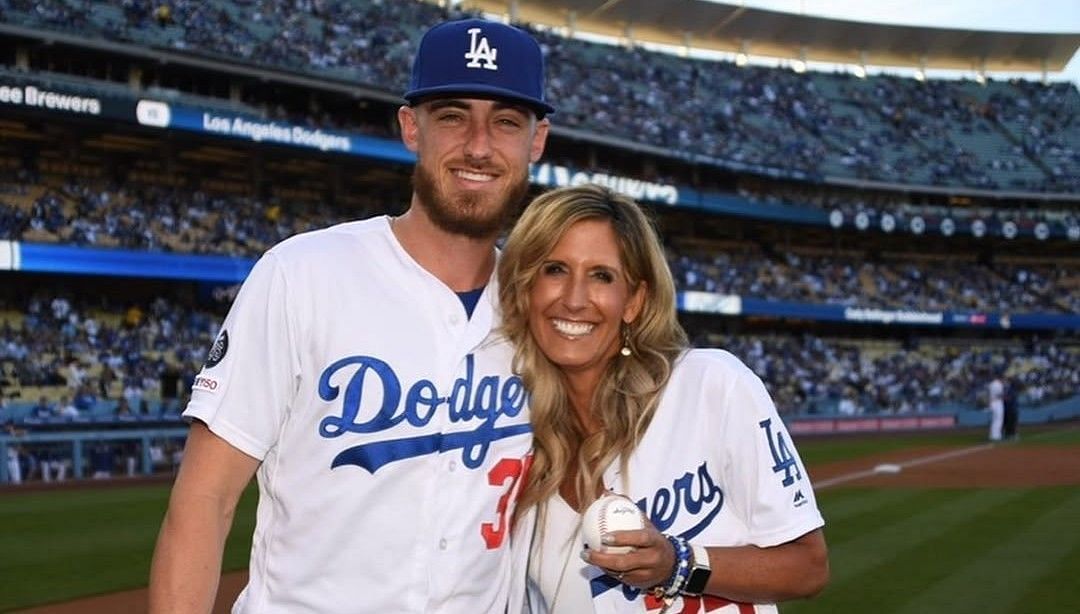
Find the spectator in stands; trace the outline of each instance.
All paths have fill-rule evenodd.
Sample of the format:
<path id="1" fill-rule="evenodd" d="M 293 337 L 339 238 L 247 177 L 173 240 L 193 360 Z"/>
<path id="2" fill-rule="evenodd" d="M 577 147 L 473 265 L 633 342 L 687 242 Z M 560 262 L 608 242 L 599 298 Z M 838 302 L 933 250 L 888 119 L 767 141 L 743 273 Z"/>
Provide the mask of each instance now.
<path id="1" fill-rule="evenodd" d="M 124 315 L 123 322 L 126 327 L 130 329 L 135 329 L 142 323 L 144 314 L 142 308 L 136 304 L 132 304 L 126 311 Z"/>
<path id="2" fill-rule="evenodd" d="M 68 361 L 66 381 L 68 388 L 74 393 L 80 388 L 86 376 L 86 370 L 77 358 L 73 358 Z"/>
<path id="3" fill-rule="evenodd" d="M 853 416 L 861 412 L 856 403 L 854 391 L 850 388 L 845 388 L 844 393 L 839 402 L 838 407 L 838 411 L 841 415 L 848 416 Z"/>
<path id="4" fill-rule="evenodd" d="M 98 397 L 103 398 L 108 398 L 113 384 L 118 378 L 116 369 L 112 363 L 109 355 L 103 355 L 100 361 L 101 365 L 101 370 L 98 379 Z"/>
<path id="5" fill-rule="evenodd" d="M 220 574 L 221 553 L 238 498 L 257 470 L 262 493 L 273 491 L 272 516 L 261 515 L 256 533 L 263 537 L 252 552 L 249 584 L 234 609 L 337 612 L 398 610 L 403 600 L 454 611 L 504 612 L 511 598 L 513 559 L 505 524 L 482 532 L 475 519 L 505 506 L 505 490 L 489 488 L 490 471 L 519 475 L 531 442 L 505 344 L 484 342 L 497 326 L 492 282 L 498 234 L 528 190 L 528 165 L 541 157 L 548 132 L 541 49 L 527 33 L 498 22 L 473 20 L 440 24 L 426 32 L 417 53 L 413 84 L 398 115 L 404 145 L 417 154 L 411 204 L 401 217 L 369 219 L 298 236 L 271 249 L 249 274 L 196 381 L 185 415 L 194 420 L 152 564 L 150 590 L 152 613 L 181 606 L 197 611 L 211 610 Z M 516 394 L 505 390 L 498 409 L 457 411 L 431 396 L 454 378 L 473 380 L 516 386 Z M 371 367 L 415 391 L 396 400 L 385 394 L 385 416 L 365 426 L 373 398 L 353 384 L 340 398 L 334 382 Z M 377 573 L 371 552 L 407 551 L 418 573 L 391 574 L 370 585 L 354 582 L 357 574 Z M 453 420 L 466 454 L 446 472 L 432 472 L 428 461 Z M 387 489 L 413 493 L 440 493 L 439 514 L 420 513 L 427 505 L 384 505 Z M 447 536 L 456 554 L 450 561 L 434 542 L 417 549 L 415 539 L 385 528 L 393 523 Z M 461 421 L 499 425 L 500 434 L 476 440 Z M 417 445 L 369 458 L 366 443 L 396 446 L 402 436 Z M 428 407 L 420 421 L 394 418 L 417 404 Z M 362 457 L 396 463 L 379 472 Z M 372 474 L 358 482 L 353 469 Z M 313 297 L 332 295 L 335 300 L 310 302 Z"/>
<path id="6" fill-rule="evenodd" d="M 165 27 L 173 23 L 171 7 L 167 4 L 160 4 L 154 11 L 154 18 L 160 27 Z"/>
<path id="7" fill-rule="evenodd" d="M 118 400 L 115 412 L 115 417 L 123 419 L 130 419 L 133 415 L 131 405 L 126 397 L 122 397 Z"/>
<path id="8" fill-rule="evenodd" d="M 134 411 L 139 409 L 142 404 L 144 396 L 144 392 L 140 378 L 133 376 L 127 378 L 122 394 L 123 398 L 127 407 Z"/>
<path id="9" fill-rule="evenodd" d="M 88 383 L 84 383 L 76 394 L 73 400 L 73 404 L 78 411 L 84 414 L 93 411 L 97 406 L 98 398 L 94 392 L 93 387 Z"/>
<path id="10" fill-rule="evenodd" d="M 45 396 L 41 396 L 36 404 L 32 408 L 30 412 L 30 416 L 36 419 L 50 419 L 56 415 L 53 405 L 48 400 Z"/>
<path id="11" fill-rule="evenodd" d="M 79 417 L 80 412 L 71 401 L 70 397 L 66 395 L 60 397 L 57 413 L 59 416 L 68 419 Z"/>

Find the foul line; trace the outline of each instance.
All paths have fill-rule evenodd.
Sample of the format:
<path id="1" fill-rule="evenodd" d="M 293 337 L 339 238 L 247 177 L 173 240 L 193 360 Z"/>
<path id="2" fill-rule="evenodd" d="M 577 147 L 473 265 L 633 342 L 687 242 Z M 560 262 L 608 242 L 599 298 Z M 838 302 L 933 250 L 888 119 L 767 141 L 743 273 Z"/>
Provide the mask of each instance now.
<path id="1" fill-rule="evenodd" d="M 962 456 L 994 447 L 994 443 L 985 443 L 980 445 L 941 453 L 921 458 L 919 458 L 896 464 L 902 469 Z M 814 489 L 818 490 L 877 474 L 876 469 L 868 469 L 819 481 L 813 481 Z"/>

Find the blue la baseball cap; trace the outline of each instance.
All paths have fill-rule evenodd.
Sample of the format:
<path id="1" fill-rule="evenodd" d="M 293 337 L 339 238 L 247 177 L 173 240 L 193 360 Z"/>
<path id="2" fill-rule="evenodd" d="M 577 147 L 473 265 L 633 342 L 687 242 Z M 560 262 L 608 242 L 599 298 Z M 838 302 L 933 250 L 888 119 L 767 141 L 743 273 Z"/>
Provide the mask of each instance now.
<path id="1" fill-rule="evenodd" d="M 521 103 L 530 108 L 541 118 L 556 110 L 544 100 L 544 60 L 540 47 L 533 37 L 523 30 L 497 22 L 478 19 L 466 19 L 441 23 L 428 30 L 422 38 L 413 65 L 410 86 L 404 97 L 409 104 L 414 104 L 422 99 L 434 96 L 479 95 L 502 98 Z"/>

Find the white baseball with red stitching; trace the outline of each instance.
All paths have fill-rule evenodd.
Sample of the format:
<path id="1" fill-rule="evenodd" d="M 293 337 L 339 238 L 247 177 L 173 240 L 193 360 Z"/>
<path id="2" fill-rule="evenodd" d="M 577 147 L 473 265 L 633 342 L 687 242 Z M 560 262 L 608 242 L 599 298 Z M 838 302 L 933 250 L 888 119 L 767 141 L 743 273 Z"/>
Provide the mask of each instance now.
<path id="1" fill-rule="evenodd" d="M 603 535 L 612 531 L 641 529 L 645 527 L 645 520 L 640 510 L 632 500 L 625 496 L 612 493 L 608 493 L 600 497 L 587 508 L 583 516 L 582 530 L 584 542 L 589 548 L 612 553 L 625 553 L 631 551 L 630 547 L 622 546 L 605 546 L 602 542 Z"/>

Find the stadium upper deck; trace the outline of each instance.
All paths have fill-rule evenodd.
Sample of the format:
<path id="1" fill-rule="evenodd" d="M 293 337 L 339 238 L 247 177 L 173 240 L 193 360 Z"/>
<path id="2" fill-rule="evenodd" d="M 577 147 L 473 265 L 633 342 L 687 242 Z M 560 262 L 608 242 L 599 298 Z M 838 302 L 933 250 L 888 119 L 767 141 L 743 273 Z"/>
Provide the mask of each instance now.
<path id="1" fill-rule="evenodd" d="M 540 32 L 550 60 L 550 96 L 559 106 L 556 133 L 631 149 L 644 148 L 676 158 L 738 170 L 754 170 L 836 182 L 883 182 L 896 186 L 928 186 L 996 192 L 1049 192 L 1070 200 L 1080 187 L 1080 94 L 1071 83 L 1045 85 L 1029 82 L 920 81 L 884 76 L 859 79 L 849 75 L 810 73 L 683 58 L 643 50 L 594 44 Z M 266 86 L 267 79 L 296 79 L 313 87 L 334 88 L 387 103 L 395 102 L 408 74 L 408 52 L 423 27 L 447 15 L 446 10 L 422 2 L 360 3 L 181 1 L 163 5 L 142 1 L 115 4 L 9 0 L 2 7 L 8 64 L 30 70 L 62 70 L 57 43 L 153 61 L 132 61 L 116 74 L 99 76 L 142 88 L 162 72 L 154 62 L 188 63 L 244 75 L 213 95 L 237 102 Z M 197 93 L 206 85 L 197 81 L 172 85 Z"/>
<path id="2" fill-rule="evenodd" d="M 625 38 L 676 47 L 690 45 L 698 49 L 768 56 L 794 61 L 813 61 L 845 64 L 957 70 L 1046 72 L 1062 70 L 1080 46 L 1080 33 L 1041 33 L 979 30 L 872 23 L 747 7 L 745 2 L 719 2 L 712 0 L 617 0 L 467 0 L 469 8 L 511 16 L 512 20 L 579 30 L 615 38 Z"/>

